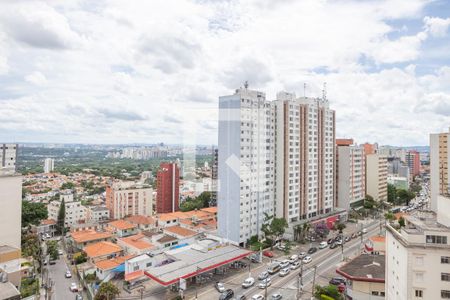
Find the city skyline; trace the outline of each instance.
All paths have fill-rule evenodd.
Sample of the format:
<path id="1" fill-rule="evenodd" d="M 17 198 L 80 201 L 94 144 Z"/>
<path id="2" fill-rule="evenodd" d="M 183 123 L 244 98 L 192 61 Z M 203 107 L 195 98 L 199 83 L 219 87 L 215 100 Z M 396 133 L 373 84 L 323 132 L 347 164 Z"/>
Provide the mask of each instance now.
<path id="1" fill-rule="evenodd" d="M 322 97 L 323 82 L 326 82 L 330 108 L 336 111 L 336 137 L 352 138 L 358 143 L 376 142 L 380 144 L 412 146 L 428 145 L 428 133 L 446 130 L 450 113 L 450 91 L 446 85 L 450 75 L 448 52 L 450 19 L 445 1 L 399 1 L 341 2 L 325 1 L 243 2 L 233 1 L 189 1 L 141 3 L 135 7 L 116 2 L 90 4 L 79 1 L 61 3 L 32 1 L 3 3 L 0 15 L 0 78 L 4 84 L 0 97 L 0 140 L 16 142 L 83 143 L 138 143 L 155 142 L 216 145 L 218 120 L 218 96 L 231 93 L 248 79 L 251 89 L 265 92 L 268 100 L 275 100 L 278 91 L 295 92 L 297 96 Z"/>

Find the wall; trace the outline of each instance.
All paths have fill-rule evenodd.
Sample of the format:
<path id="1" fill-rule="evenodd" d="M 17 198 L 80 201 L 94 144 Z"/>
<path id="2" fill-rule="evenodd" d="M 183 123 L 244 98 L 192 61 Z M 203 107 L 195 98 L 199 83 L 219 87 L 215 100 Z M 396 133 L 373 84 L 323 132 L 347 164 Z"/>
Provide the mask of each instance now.
<path id="1" fill-rule="evenodd" d="M 13 176 L 0 176 L 0 207 L 3 209 L 0 209 L 0 245 L 7 245 L 18 248 L 21 248 L 21 219 L 22 197 L 22 176 L 17 175 Z"/>

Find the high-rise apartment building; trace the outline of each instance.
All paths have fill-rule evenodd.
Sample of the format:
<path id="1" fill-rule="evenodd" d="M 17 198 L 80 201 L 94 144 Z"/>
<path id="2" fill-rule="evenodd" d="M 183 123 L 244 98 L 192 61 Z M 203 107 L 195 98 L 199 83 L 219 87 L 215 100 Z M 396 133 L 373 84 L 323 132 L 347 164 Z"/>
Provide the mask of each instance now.
<path id="1" fill-rule="evenodd" d="M 264 93 L 244 88 L 239 88 L 234 95 L 219 97 L 219 131 L 218 154 L 219 187 L 218 196 L 218 227 L 219 235 L 242 245 L 252 236 L 260 234 L 260 230 L 264 220 L 264 214 L 275 215 L 275 129 L 275 103 L 266 100 Z"/>
<path id="2" fill-rule="evenodd" d="M 73 193 L 69 193 L 65 194 L 61 194 L 59 200 L 51 201 L 47 206 L 48 214 L 48 218 L 57 221 L 62 201 L 64 200 L 65 214 L 65 226 L 70 226 L 84 222 L 86 219 L 86 207 L 83 206 L 80 201 L 74 201 Z"/>
<path id="3" fill-rule="evenodd" d="M 442 195 L 446 196 L 450 195 L 450 181 L 449 170 L 448 168 L 450 164 L 450 129 L 449 132 L 430 135 L 430 181 L 431 203 L 431 209 L 436 212 L 438 208 L 438 196 Z"/>
<path id="4" fill-rule="evenodd" d="M 366 191 L 365 182 L 365 158 L 364 147 L 353 144 L 353 139 L 336 139 L 336 172 L 337 176 L 336 181 L 336 200 L 337 206 L 348 210 L 352 207 L 358 207 L 363 205 Z"/>
<path id="5" fill-rule="evenodd" d="M 21 219 L 22 197 L 22 175 L 15 173 L 9 166 L 8 171 L 0 170 L 0 229 L 0 245 L 7 245 L 21 249 Z"/>
<path id="6" fill-rule="evenodd" d="M 379 153 L 372 154 L 366 155 L 366 193 L 371 196 L 377 201 L 387 201 L 387 183 L 388 167 L 387 158 Z"/>
<path id="7" fill-rule="evenodd" d="M 332 211 L 335 199 L 334 195 L 335 183 L 335 112 L 329 108 L 329 104 L 326 99 L 316 98 L 297 97 L 291 93 L 281 92 L 277 94 L 276 109 L 276 211 L 277 217 L 284 217 L 290 223 L 315 217 Z"/>
<path id="8" fill-rule="evenodd" d="M 15 172 L 16 166 L 16 160 L 17 156 L 18 146 L 17 144 L 8 144 L 2 143 L 4 144 L 0 144 L 0 173 L 9 173 L 13 174 Z"/>
<path id="9" fill-rule="evenodd" d="M 46 158 L 44 161 L 44 173 L 49 173 L 53 172 L 54 168 L 54 159 L 50 158 Z"/>
<path id="10" fill-rule="evenodd" d="M 412 179 L 416 176 L 420 175 L 420 164 L 421 166 L 420 159 L 420 153 L 412 150 L 413 151 L 410 151 L 406 152 L 405 159 L 405 161 L 408 166 L 410 171 L 410 175 L 412 176 Z"/>
<path id="11" fill-rule="evenodd" d="M 156 213 L 165 213 L 174 212 L 179 210 L 179 184 L 180 172 L 179 167 L 176 163 L 172 162 L 165 162 L 161 163 L 157 173 L 157 190 Z"/>
<path id="12" fill-rule="evenodd" d="M 150 186 L 145 184 L 132 182 L 116 181 L 109 184 L 106 189 L 106 198 L 105 203 L 110 212 L 110 218 L 115 219 L 119 219 L 133 215 L 142 215 L 149 216 L 153 215 L 153 190 Z"/>
<path id="13" fill-rule="evenodd" d="M 373 154 L 376 153 L 376 152 L 378 148 L 378 144 L 374 143 L 376 144 L 365 143 L 362 145 L 364 149 L 365 155 Z"/>

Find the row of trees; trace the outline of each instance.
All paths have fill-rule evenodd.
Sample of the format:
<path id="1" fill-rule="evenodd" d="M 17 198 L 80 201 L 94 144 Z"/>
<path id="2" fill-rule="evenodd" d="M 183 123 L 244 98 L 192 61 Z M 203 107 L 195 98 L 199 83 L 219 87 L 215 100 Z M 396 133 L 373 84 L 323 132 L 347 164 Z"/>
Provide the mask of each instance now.
<path id="1" fill-rule="evenodd" d="M 211 200 L 211 192 L 202 192 L 198 197 L 194 198 L 189 197 L 184 201 L 180 204 L 180 210 L 184 212 L 202 208 L 209 207 L 209 204 Z"/>
<path id="2" fill-rule="evenodd" d="M 396 205 L 409 205 L 409 202 L 416 197 L 416 194 L 420 192 L 420 189 L 417 189 L 416 185 L 410 185 L 414 188 L 410 188 L 409 190 L 401 189 L 396 188 L 393 184 L 388 184 L 388 202 L 392 203 Z"/>

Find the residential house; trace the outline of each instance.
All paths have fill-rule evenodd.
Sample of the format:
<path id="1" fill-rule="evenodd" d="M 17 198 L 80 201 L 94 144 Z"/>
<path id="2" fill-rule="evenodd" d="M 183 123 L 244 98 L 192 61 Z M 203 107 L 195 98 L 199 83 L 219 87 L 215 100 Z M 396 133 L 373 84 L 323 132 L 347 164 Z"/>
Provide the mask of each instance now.
<path id="1" fill-rule="evenodd" d="M 88 245 L 96 243 L 103 241 L 111 241 L 112 235 L 110 232 L 102 232 L 91 229 L 86 230 L 74 231 L 70 233 L 70 238 L 69 240 L 71 245 L 77 249 L 82 250 Z"/>
<path id="2" fill-rule="evenodd" d="M 115 244 L 111 242 L 103 241 L 97 243 L 88 245 L 84 248 L 84 252 L 86 253 L 88 258 L 90 262 L 94 263 L 101 260 L 109 259 L 114 257 L 121 256 L 124 252 L 122 248 L 116 244 Z"/>
<path id="3" fill-rule="evenodd" d="M 123 220 L 117 220 L 115 221 L 109 222 L 107 226 L 107 230 L 111 232 L 120 238 L 136 234 L 137 232 L 137 226 L 127 221 Z"/>
<path id="4" fill-rule="evenodd" d="M 120 238 L 117 240 L 117 244 L 122 247 L 127 254 L 134 255 L 138 255 L 149 252 L 151 250 L 155 249 L 155 246 L 148 242 L 147 241 L 146 236 L 142 234 L 135 234 L 137 235 L 127 236 L 129 237 Z"/>
<path id="5" fill-rule="evenodd" d="M 135 225 L 141 230 L 151 230 L 155 228 L 156 228 L 157 223 L 155 219 L 153 217 L 140 215 L 136 215 L 125 218 L 125 220 Z"/>

